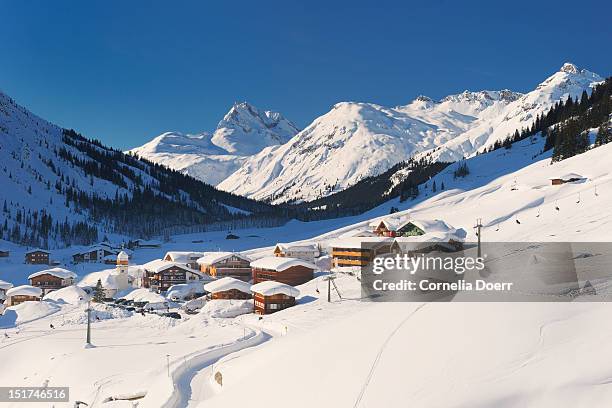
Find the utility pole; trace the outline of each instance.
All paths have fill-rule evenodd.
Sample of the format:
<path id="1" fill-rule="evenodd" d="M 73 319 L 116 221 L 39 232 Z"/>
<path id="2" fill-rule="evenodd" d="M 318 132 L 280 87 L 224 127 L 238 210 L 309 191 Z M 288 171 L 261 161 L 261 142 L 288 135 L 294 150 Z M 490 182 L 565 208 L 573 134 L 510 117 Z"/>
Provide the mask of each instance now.
<path id="1" fill-rule="evenodd" d="M 333 275 L 330 275 L 323 279 L 328 282 L 328 286 L 327 297 L 328 302 L 331 302 L 331 285 L 333 284 L 335 289 L 337 292 L 339 297 L 341 298 L 341 296 L 336 285 L 334 281 L 337 278 Z"/>
<path id="2" fill-rule="evenodd" d="M 170 370 L 169 366 L 170 364 L 169 359 L 170 355 L 168 354 L 166 354 L 167 364 L 167 373 L 169 378 L 170 376 Z"/>
<path id="3" fill-rule="evenodd" d="M 476 221 L 476 226 L 475 224 L 474 229 L 476 229 L 477 241 L 477 257 L 480 258 L 482 253 L 481 250 L 481 237 L 482 219 L 478 218 Z"/>
<path id="4" fill-rule="evenodd" d="M 87 330 L 86 341 L 86 345 L 91 346 L 91 317 L 90 319 L 91 313 L 91 301 L 89 298 L 87 305 Z"/>

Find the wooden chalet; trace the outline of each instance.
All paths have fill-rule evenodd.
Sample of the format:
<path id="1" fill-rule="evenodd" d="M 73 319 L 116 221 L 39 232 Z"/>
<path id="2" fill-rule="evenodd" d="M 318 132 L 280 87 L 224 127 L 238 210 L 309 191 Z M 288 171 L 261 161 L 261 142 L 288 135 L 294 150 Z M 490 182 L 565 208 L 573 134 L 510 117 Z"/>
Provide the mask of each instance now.
<path id="1" fill-rule="evenodd" d="M 142 280 L 143 287 L 162 292 L 166 291 L 173 285 L 188 283 L 203 279 L 203 275 L 199 271 L 192 269 L 185 265 L 163 260 L 155 260 L 142 266 L 145 272 Z"/>
<path id="2" fill-rule="evenodd" d="M 9 257 L 10 253 L 10 251 L 8 250 L 0 249 L 0 258 Z"/>
<path id="3" fill-rule="evenodd" d="M 231 277 L 247 282 L 251 280 L 252 275 L 251 264 L 251 260 L 247 257 L 241 254 L 233 252 L 209 252 L 197 260 L 197 263 L 200 271 L 210 276 L 218 278 Z"/>
<path id="4" fill-rule="evenodd" d="M 289 285 L 274 281 L 264 281 L 251 286 L 251 290 L 253 293 L 255 313 L 264 315 L 274 313 L 292 306 L 296 305 L 296 299 L 299 295 L 299 290 Z"/>
<path id="5" fill-rule="evenodd" d="M 226 277 L 210 282 L 204 285 L 204 290 L 210 293 L 212 299 L 251 299 L 251 295 L 250 284 L 241 280 L 231 277 Z"/>
<path id="6" fill-rule="evenodd" d="M 374 221 L 369 224 L 375 236 L 384 237 L 395 237 L 397 229 L 397 224 L 394 220 L 388 219 L 384 219 L 382 220 L 378 220 Z"/>
<path id="7" fill-rule="evenodd" d="M 42 299 L 43 293 L 42 289 L 28 285 L 23 285 L 19 286 L 6 290 L 6 300 L 5 302 L 7 306 L 14 306 L 22 303 L 28 301 L 39 301 Z"/>
<path id="8" fill-rule="evenodd" d="M 25 263 L 30 264 L 43 264 L 50 265 L 50 252 L 40 249 L 34 249 L 26 252 L 25 257 Z"/>
<path id="9" fill-rule="evenodd" d="M 336 267 L 350 267 L 355 266 L 362 267 L 368 265 L 377 254 L 386 253 L 390 252 L 391 246 L 393 239 L 388 237 L 350 237 L 336 240 L 331 242 L 332 252 L 332 264 Z"/>
<path id="10" fill-rule="evenodd" d="M 115 257 L 119 251 L 112 249 L 107 246 L 100 245 L 91 247 L 84 251 L 79 252 L 72 255 L 73 263 L 92 262 L 105 262 L 108 257 Z"/>
<path id="11" fill-rule="evenodd" d="M 73 285 L 77 276 L 74 272 L 61 268 L 52 268 L 47 270 L 39 271 L 28 276 L 31 286 L 41 288 L 43 296 L 55 290 Z"/>
<path id="12" fill-rule="evenodd" d="M 316 258 L 319 257 L 320 253 L 318 245 L 314 243 L 288 244 L 282 243 L 278 243 L 275 247 L 273 252 L 275 257 L 285 257 L 301 259 L 308 262 L 314 263 Z"/>
<path id="13" fill-rule="evenodd" d="M 254 284 L 265 281 L 274 281 L 294 286 L 300 285 L 314 279 L 314 272 L 317 268 L 315 265 L 300 259 L 283 257 L 266 257 L 261 259 L 251 262 L 252 278 Z"/>

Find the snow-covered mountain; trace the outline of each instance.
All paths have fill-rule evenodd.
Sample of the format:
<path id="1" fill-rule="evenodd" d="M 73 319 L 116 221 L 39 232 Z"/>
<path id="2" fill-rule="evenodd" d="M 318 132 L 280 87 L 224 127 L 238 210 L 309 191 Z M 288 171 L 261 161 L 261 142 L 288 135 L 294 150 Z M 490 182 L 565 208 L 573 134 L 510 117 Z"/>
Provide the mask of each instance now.
<path id="1" fill-rule="evenodd" d="M 269 211 L 271 207 L 229 194 L 179 173 L 149 163 L 85 138 L 74 131 L 63 129 L 35 115 L 0 91 L 0 206 L 0 237 L 6 237 L 12 241 L 33 245 L 52 246 L 79 242 L 84 243 L 98 239 L 97 234 L 116 233 L 128 235 L 159 233 L 165 228 L 186 227 L 233 219 L 236 208 L 250 212 Z M 205 150 L 207 141 L 195 139 L 190 141 L 191 149 Z M 220 149 L 211 145 L 210 150 Z"/>
<path id="2" fill-rule="evenodd" d="M 281 202 L 293 199 L 310 200 L 349 187 L 365 177 L 384 172 L 395 164 L 423 151 L 433 149 L 455 138 L 468 130 L 477 122 L 497 115 L 505 106 L 519 98 L 520 94 L 505 90 L 499 91 L 466 92 L 450 96 L 439 102 L 421 95 L 407 105 L 390 108 L 368 103 L 343 102 L 335 105 L 330 112 L 318 118 L 309 126 L 284 145 L 271 147 L 245 161 L 241 168 L 220 184 L 219 188 L 239 194 Z"/>
<path id="3" fill-rule="evenodd" d="M 547 111 L 559 100 L 565 100 L 570 96 L 574 98 L 579 97 L 584 90 L 589 92 L 592 87 L 603 80 L 599 75 L 584 69 L 580 69 L 570 63 L 565 63 L 559 71 L 555 73 L 540 84 L 532 91 L 518 98 L 506 106 L 497 114 L 478 122 L 474 126 L 458 137 L 440 146 L 433 151 L 423 152 L 424 156 L 430 154 L 434 160 L 449 161 L 455 161 L 465 157 L 469 157 L 491 146 L 496 142 L 504 139 L 518 129 L 527 128 L 535 121 L 537 115 Z"/>
<path id="4" fill-rule="evenodd" d="M 183 172 L 215 186 L 239 168 L 248 156 L 254 155 L 269 146 L 279 145 L 285 143 L 298 133 L 299 129 L 290 121 L 277 112 L 267 111 L 260 111 L 245 101 L 234 105 L 219 123 L 213 134 L 206 132 L 193 135 L 176 132 L 167 132 L 162 134 L 145 144 L 129 151 L 152 161 Z"/>
<path id="5" fill-rule="evenodd" d="M 437 103 L 422 95 L 407 105 L 390 108 L 368 103 L 345 102 L 334 105 L 331 111 L 320 117 L 284 145 L 269 147 L 244 162 L 239 169 L 217 186 L 222 189 L 238 194 L 279 203 L 293 200 L 308 201 L 347 188 L 365 177 L 380 174 L 399 162 L 412 157 L 430 157 L 435 160 L 454 161 L 470 156 L 513 133 L 517 129 L 530 126 L 538 114 L 547 111 L 557 100 L 577 96 L 603 79 L 596 74 L 567 63 L 561 69 L 543 82 L 534 90 L 524 95 L 507 90 L 497 91 L 466 92 L 446 97 Z"/>

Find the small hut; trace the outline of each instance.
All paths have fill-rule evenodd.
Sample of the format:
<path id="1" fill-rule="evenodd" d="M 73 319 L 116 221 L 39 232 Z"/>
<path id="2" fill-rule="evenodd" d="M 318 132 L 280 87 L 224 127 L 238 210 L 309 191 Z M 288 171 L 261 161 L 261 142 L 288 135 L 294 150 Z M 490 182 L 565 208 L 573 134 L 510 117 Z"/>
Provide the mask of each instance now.
<path id="1" fill-rule="evenodd" d="M 250 288 L 253 293 L 255 314 L 271 314 L 295 305 L 297 296 L 299 296 L 299 290 L 289 285 L 274 281 L 265 281 L 254 285 Z"/>
<path id="2" fill-rule="evenodd" d="M 557 177 L 550 178 L 551 182 L 551 185 L 561 185 L 567 183 L 575 182 L 584 180 L 585 178 L 579 174 L 575 173 L 568 173 L 561 176 Z"/>

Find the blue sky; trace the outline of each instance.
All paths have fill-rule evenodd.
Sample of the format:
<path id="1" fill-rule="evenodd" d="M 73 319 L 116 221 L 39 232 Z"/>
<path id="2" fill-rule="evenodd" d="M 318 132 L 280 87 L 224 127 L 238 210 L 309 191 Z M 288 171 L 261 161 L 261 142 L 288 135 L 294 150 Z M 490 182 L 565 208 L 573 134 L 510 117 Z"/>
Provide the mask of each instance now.
<path id="1" fill-rule="evenodd" d="M 193 1 L 77 1 L 72 2 L 26 1 L 2 1 L 0 13 L 0 89 L 42 117 L 121 149 L 137 146 L 166 130 L 189 132 L 212 130 L 235 101 L 247 100 L 259 108 L 278 110 L 302 128 L 329 109 L 334 103 L 345 100 L 368 101 L 390 106 L 407 103 L 421 93 L 436 99 L 465 90 L 498 89 L 529 90 L 568 60 L 607 77 L 612 69 L 612 26 L 604 21 L 612 14 L 610 1 L 553 2 L 533 1 L 494 2 L 448 1 L 393 2 L 325 1 Z"/>

